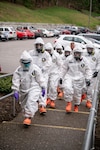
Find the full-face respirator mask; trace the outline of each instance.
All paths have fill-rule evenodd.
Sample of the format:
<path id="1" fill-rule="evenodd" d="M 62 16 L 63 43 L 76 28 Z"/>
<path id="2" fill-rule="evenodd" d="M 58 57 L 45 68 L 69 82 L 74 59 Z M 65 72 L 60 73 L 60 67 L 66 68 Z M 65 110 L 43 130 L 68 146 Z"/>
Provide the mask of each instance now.
<path id="1" fill-rule="evenodd" d="M 24 71 L 29 71 L 29 70 L 31 64 L 31 60 L 20 60 L 23 70 Z"/>
<path id="2" fill-rule="evenodd" d="M 44 52 L 43 48 L 43 44 L 40 43 L 39 45 L 39 43 L 35 45 L 37 53 L 38 52 L 39 53 L 43 53 Z"/>

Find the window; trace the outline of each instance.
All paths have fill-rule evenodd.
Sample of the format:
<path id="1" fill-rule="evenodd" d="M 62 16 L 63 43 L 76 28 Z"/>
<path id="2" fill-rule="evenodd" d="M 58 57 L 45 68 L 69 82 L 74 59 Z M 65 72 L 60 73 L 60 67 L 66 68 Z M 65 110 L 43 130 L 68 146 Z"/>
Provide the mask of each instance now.
<path id="1" fill-rule="evenodd" d="M 63 40 L 69 41 L 73 41 L 73 37 L 64 37 Z"/>
<path id="2" fill-rule="evenodd" d="M 5 31 L 9 31 L 9 29 L 7 28 L 5 28 Z"/>
<path id="3" fill-rule="evenodd" d="M 74 42 L 81 43 L 82 43 L 86 44 L 87 43 L 83 40 L 79 38 L 75 37 L 74 38 Z"/>
<path id="4" fill-rule="evenodd" d="M 0 31 L 3 31 L 3 28 L 0 28 Z"/>

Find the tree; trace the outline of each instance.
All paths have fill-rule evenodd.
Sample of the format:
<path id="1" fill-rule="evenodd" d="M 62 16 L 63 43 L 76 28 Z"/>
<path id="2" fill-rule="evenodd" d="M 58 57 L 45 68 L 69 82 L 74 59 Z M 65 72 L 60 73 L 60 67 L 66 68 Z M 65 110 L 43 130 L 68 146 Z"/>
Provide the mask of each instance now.
<path id="1" fill-rule="evenodd" d="M 80 0 L 82 1 L 78 0 L 5 0 L 5 1 L 14 3 L 19 4 L 21 4 L 29 8 L 33 8 L 32 9 L 35 7 L 36 8 L 40 7 L 53 6 L 62 6 L 75 9 L 80 10 L 85 9 L 83 10 L 88 10 L 89 12 L 90 4 L 90 0 Z M 95 12 L 100 13 L 100 0 L 92 0 L 92 12 Z M 0 0 L 2 1 L 4 0 Z"/>

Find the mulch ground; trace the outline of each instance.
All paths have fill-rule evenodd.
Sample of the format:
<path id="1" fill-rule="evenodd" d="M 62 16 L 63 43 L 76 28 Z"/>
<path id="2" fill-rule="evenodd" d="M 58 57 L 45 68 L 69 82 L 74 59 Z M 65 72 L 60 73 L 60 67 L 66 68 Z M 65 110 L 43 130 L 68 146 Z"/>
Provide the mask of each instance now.
<path id="1" fill-rule="evenodd" d="M 2 100 L 0 100 L 0 123 L 2 123 L 4 121 L 9 121 L 13 119 L 14 118 L 13 113 L 13 97 L 11 96 Z M 20 106 L 17 101 L 15 107 L 16 112 L 15 117 L 21 110 Z M 3 94 L 0 94 L 0 96 L 1 98 Z"/>

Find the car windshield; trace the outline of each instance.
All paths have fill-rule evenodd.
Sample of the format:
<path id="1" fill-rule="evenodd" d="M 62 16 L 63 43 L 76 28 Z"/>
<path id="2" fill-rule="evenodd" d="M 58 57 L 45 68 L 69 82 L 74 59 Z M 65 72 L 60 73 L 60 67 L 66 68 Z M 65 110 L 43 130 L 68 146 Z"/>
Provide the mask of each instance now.
<path id="1" fill-rule="evenodd" d="M 92 38 L 86 38 L 89 40 L 94 43 L 96 43 L 100 45 L 100 41 L 96 40 Z"/>
<path id="2" fill-rule="evenodd" d="M 13 31 L 15 30 L 13 28 L 9 28 Z"/>
<path id="3" fill-rule="evenodd" d="M 83 40 L 87 43 L 91 42 L 90 41 L 89 39 L 83 36 L 82 35 L 82 40 Z"/>
<path id="4" fill-rule="evenodd" d="M 65 36 L 63 39 L 63 40 L 72 41 L 73 41 L 73 37 L 69 37 Z"/>

